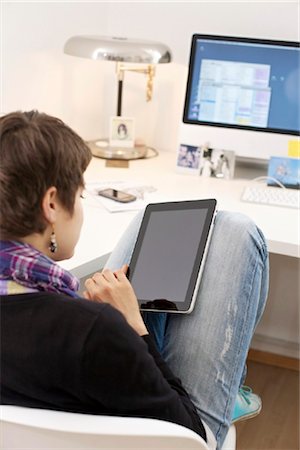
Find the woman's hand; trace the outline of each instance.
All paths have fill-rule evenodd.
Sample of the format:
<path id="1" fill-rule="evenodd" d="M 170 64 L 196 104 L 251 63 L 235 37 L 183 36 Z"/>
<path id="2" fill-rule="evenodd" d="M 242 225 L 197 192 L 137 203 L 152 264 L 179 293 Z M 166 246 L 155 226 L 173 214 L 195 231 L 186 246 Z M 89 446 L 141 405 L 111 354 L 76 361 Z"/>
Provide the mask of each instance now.
<path id="1" fill-rule="evenodd" d="M 122 313 L 129 324 L 140 336 L 148 334 L 148 332 L 142 318 L 136 296 L 130 283 L 126 276 L 128 266 L 124 265 L 121 269 L 114 272 L 108 269 L 104 269 L 101 273 L 99 272 L 95 273 L 92 277 L 86 280 L 85 284 L 86 290 L 83 295 L 88 300 L 99 302 L 108 303 Z"/>

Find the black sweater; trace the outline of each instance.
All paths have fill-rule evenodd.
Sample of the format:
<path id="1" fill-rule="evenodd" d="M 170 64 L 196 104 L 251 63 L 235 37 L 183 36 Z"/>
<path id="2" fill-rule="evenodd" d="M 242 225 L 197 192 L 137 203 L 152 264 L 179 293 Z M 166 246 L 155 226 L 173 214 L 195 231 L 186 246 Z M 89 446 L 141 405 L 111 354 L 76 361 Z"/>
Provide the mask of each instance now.
<path id="1" fill-rule="evenodd" d="M 147 335 L 140 337 L 127 323 L 122 314 L 107 304 L 94 303 L 83 299 L 75 299 L 59 294 L 41 292 L 36 293 L 2 296 L 1 301 L 1 403 L 6 404 L 96 414 L 148 417 L 167 420 L 183 425 L 193 430 L 206 439 L 205 430 L 194 406 L 179 379 L 175 377 L 156 349 L 151 337 Z"/>

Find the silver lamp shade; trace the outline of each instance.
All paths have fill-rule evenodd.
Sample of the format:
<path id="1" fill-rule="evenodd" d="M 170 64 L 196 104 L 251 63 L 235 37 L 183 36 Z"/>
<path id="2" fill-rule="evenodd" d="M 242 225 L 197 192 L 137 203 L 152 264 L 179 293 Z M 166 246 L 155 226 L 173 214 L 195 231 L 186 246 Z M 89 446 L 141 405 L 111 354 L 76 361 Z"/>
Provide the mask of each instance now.
<path id="1" fill-rule="evenodd" d="M 171 61 L 171 51 L 167 46 L 159 42 L 155 42 L 136 39 L 131 39 L 119 37 L 85 36 L 73 36 L 66 41 L 64 48 L 64 52 L 69 55 L 92 59 L 95 60 L 102 60 L 123 62 L 149 64 L 168 63 Z"/>

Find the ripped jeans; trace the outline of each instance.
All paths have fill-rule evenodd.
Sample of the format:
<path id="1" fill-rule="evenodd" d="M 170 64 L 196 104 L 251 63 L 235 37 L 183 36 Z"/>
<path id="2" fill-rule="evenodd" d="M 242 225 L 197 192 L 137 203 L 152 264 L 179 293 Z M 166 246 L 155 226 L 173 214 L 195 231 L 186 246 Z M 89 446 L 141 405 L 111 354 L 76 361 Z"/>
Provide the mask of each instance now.
<path id="1" fill-rule="evenodd" d="M 239 387 L 244 381 L 247 354 L 255 328 L 264 310 L 268 288 L 268 255 L 265 241 L 261 232 L 249 218 L 241 214 L 221 211 L 217 215 L 210 246 L 194 310 L 191 314 L 183 315 L 160 313 L 144 313 L 144 319 L 150 333 L 155 337 L 158 347 L 174 374 L 180 378 L 202 418 L 212 431 L 217 441 L 217 449 L 221 448 L 231 422 L 232 414 Z M 124 234 L 107 262 L 107 267 L 114 270 L 129 262 L 140 225 L 142 215 L 138 214 Z"/>

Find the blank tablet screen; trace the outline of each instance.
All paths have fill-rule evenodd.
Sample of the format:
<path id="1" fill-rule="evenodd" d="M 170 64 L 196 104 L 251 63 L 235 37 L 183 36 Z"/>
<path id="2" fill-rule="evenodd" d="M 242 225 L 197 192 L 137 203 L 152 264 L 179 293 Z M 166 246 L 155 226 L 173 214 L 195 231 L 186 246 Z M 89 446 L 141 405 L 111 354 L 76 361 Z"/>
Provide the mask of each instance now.
<path id="1" fill-rule="evenodd" d="M 178 308 L 186 309 L 192 298 L 207 240 L 213 214 L 211 209 L 206 201 L 199 203 L 192 202 L 177 202 L 163 205 L 171 207 L 163 211 L 161 204 L 153 205 L 146 211 L 130 266 L 130 279 L 141 307 L 158 309 L 151 303 L 160 301 L 162 307 L 170 302 Z"/>

